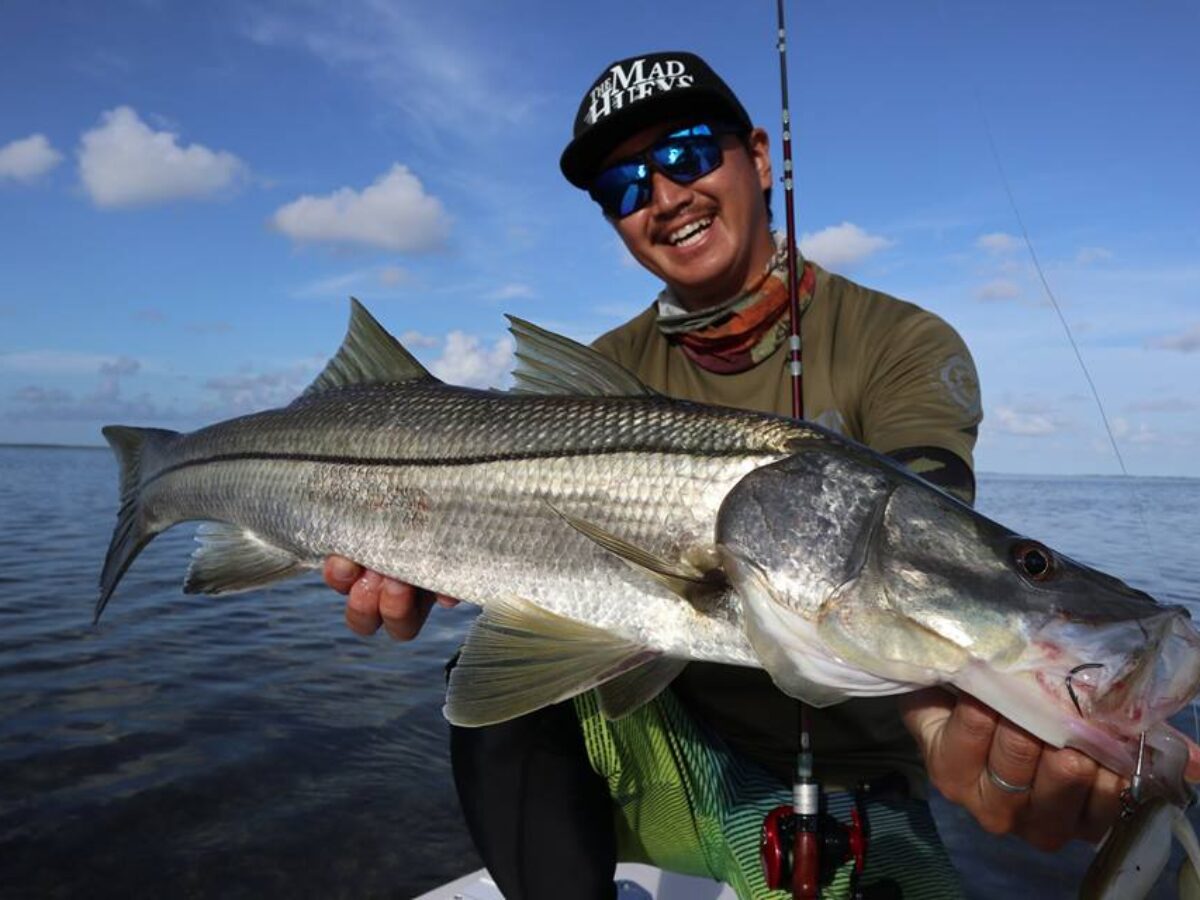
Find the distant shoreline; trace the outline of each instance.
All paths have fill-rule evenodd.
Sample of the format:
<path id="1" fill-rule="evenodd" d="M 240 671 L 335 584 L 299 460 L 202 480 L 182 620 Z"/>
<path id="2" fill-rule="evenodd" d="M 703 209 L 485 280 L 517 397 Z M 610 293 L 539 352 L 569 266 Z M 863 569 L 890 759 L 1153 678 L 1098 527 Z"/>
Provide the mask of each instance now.
<path id="1" fill-rule="evenodd" d="M 1116 473 L 1074 473 L 1068 474 L 1001 472 L 982 471 L 975 474 L 978 479 L 1035 479 L 1039 480 L 1060 479 L 1111 479 L 1124 477 Z M 108 450 L 107 445 L 85 445 L 42 443 L 12 443 L 0 442 L 0 449 L 82 450 Z M 1141 480 L 1197 480 L 1200 476 L 1178 475 L 1147 475 L 1133 474 L 1131 478 Z"/>
<path id="2" fill-rule="evenodd" d="M 110 449 L 105 445 L 100 445 L 96 444 L 90 445 L 65 444 L 49 443 L 12 443 L 0 442 L 0 448 L 25 449 L 73 450 L 105 450 Z"/>

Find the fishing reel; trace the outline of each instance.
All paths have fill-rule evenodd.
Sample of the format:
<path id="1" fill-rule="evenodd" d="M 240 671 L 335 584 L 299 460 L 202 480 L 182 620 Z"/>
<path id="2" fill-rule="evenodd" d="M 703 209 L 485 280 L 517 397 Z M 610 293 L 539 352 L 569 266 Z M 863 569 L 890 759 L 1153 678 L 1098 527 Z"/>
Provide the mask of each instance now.
<path id="1" fill-rule="evenodd" d="M 858 806 L 851 811 L 851 824 L 847 825 L 827 813 L 797 814 L 795 806 L 785 805 L 774 808 L 764 819 L 760 844 L 760 852 L 768 887 L 777 890 L 790 890 L 795 900 L 816 900 L 822 887 L 827 886 L 844 863 L 854 859 L 854 869 L 851 875 L 852 897 L 859 898 L 863 896 L 858 888 L 865 861 L 867 845 L 867 830 Z"/>
<path id="2" fill-rule="evenodd" d="M 794 900 L 817 900 L 822 888 L 830 884 L 842 866 L 853 859 L 848 894 L 854 900 L 901 900 L 901 888 L 894 880 L 883 879 L 866 886 L 862 880 L 870 839 L 866 802 L 870 798 L 885 794 L 907 794 L 907 784 L 901 775 L 893 774 L 859 784 L 855 791 L 850 825 L 822 810 L 822 792 L 819 782 L 810 777 L 800 776 L 794 785 L 794 805 L 777 806 L 764 819 L 760 843 L 760 853 L 768 886 L 775 890 L 790 890 Z"/>

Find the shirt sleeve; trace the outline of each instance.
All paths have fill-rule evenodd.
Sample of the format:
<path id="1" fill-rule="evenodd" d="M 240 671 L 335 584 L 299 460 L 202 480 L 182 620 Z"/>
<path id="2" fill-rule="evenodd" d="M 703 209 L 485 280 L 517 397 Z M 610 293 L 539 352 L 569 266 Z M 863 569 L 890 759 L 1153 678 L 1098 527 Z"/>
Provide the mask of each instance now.
<path id="1" fill-rule="evenodd" d="M 863 391 L 862 407 L 864 443 L 885 454 L 911 447 L 936 447 L 953 453 L 973 469 L 973 451 L 982 414 L 979 381 L 970 352 L 955 330 L 936 315 L 914 308 L 914 312 L 882 334 L 874 335 L 876 346 Z"/>

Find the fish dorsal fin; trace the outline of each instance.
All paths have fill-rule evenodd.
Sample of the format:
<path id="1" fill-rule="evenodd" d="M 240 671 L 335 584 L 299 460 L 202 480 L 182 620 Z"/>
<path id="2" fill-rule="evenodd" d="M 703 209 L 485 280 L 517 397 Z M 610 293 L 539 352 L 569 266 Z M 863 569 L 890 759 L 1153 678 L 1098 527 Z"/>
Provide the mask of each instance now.
<path id="1" fill-rule="evenodd" d="M 597 687 L 597 692 L 600 708 L 606 719 L 614 720 L 629 714 L 655 698 L 680 674 L 687 664 L 687 660 L 663 656 L 645 663 Z"/>
<path id="2" fill-rule="evenodd" d="M 552 613 L 522 598 L 511 597 L 490 601 L 471 627 L 457 663 L 450 671 L 444 714 L 450 723 L 461 726 L 480 726 L 502 722 L 567 699 L 595 687 L 659 656 L 659 652 L 600 628 Z"/>
<path id="3" fill-rule="evenodd" d="M 715 557 L 707 562 L 704 569 L 687 560 L 671 561 L 658 556 L 611 533 L 594 523 L 572 516 L 551 506 L 552 510 L 577 532 L 620 559 L 636 571 L 649 576 L 692 604 L 728 589 L 728 582 Z"/>
<path id="4" fill-rule="evenodd" d="M 509 314 L 510 331 L 516 342 L 513 392 L 533 394 L 622 397 L 650 397 L 659 395 L 625 368 L 594 350 L 573 340 L 538 327 Z"/>
<path id="5" fill-rule="evenodd" d="M 260 587 L 294 576 L 307 568 L 293 553 L 266 542 L 250 531 L 240 526 L 217 522 L 202 523 L 197 531 L 196 540 L 199 545 L 194 551 L 184 585 L 184 593 L 224 594 L 240 592 Z"/>
<path id="6" fill-rule="evenodd" d="M 350 320 L 346 336 L 340 348 L 324 369 L 301 396 L 306 397 L 328 390 L 352 385 L 395 382 L 436 381 L 435 377 L 392 336 L 366 309 L 358 300 L 352 297 Z"/>

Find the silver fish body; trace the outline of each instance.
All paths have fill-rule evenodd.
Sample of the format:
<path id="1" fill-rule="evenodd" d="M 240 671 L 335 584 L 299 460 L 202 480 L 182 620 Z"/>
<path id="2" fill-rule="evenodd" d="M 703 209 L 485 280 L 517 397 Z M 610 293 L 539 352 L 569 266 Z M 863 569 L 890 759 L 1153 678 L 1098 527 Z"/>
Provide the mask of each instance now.
<path id="1" fill-rule="evenodd" d="M 689 658 L 764 667 L 783 690 L 816 705 L 940 684 L 957 685 L 1051 744 L 1076 746 L 1116 771 L 1132 773 L 1139 734 L 1147 733 L 1146 791 L 1182 806 L 1191 795 L 1182 778 L 1187 747 L 1163 722 L 1200 690 L 1200 637 L 1182 608 L 1160 606 L 1148 596 L 1007 530 L 865 447 L 802 422 L 669 400 L 648 390 L 618 366 L 565 339 L 517 322 L 519 393 L 474 391 L 440 384 L 356 303 L 346 343 L 310 389 L 291 406 L 218 424 L 187 435 L 119 427 L 104 430 L 122 461 L 122 505 L 101 581 L 98 616 L 125 570 L 152 536 L 181 520 L 207 520 L 184 588 L 213 593 L 256 587 L 315 566 L 329 553 L 347 555 L 383 573 L 482 605 L 450 681 L 446 715 L 463 725 L 500 721 L 598 686 L 605 711 L 616 716 L 655 696 Z"/>
<path id="2" fill-rule="evenodd" d="M 740 629 L 732 596 L 702 613 L 653 580 L 641 576 L 564 521 L 564 515 L 590 521 L 663 558 L 681 559 L 710 546 L 717 512 L 726 493 L 747 472 L 785 456 L 790 441 L 812 433 L 802 425 L 725 410 L 656 401 L 508 395 L 424 382 L 349 386 L 303 398 L 287 408 L 246 416 L 188 434 L 163 437 L 143 458 L 139 525 L 151 533 L 188 519 L 232 523 L 294 559 L 298 566 L 316 568 L 328 553 L 345 555 L 388 575 L 483 606 L 509 595 L 681 657 L 754 665 L 754 657 Z M 204 591 L 210 584 L 193 576 L 188 587 Z"/>

